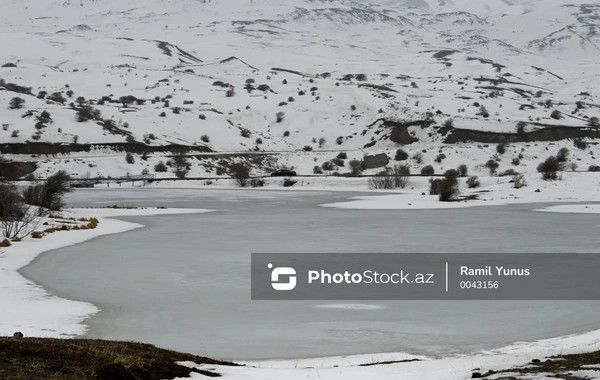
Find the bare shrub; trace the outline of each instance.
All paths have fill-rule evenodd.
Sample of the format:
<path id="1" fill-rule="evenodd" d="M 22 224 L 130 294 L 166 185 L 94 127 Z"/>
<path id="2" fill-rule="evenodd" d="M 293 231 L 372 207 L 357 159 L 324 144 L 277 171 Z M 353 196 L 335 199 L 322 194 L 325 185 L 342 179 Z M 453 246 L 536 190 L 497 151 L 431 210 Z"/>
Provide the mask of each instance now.
<path id="1" fill-rule="evenodd" d="M 390 174 L 388 170 L 383 170 L 375 175 L 368 179 L 368 185 L 370 189 L 391 189 L 395 188 L 395 182 L 394 177 Z"/>
<path id="2" fill-rule="evenodd" d="M 17 97 L 13 97 L 9 102 L 9 108 L 12 109 L 20 109 L 24 107 L 25 101 L 23 98 Z"/>
<path id="3" fill-rule="evenodd" d="M 496 149 L 497 153 L 502 154 L 504 154 L 506 149 L 506 145 L 502 143 L 496 146 Z"/>
<path id="4" fill-rule="evenodd" d="M 459 177 L 459 173 L 458 170 L 454 169 L 449 169 L 444 173 L 444 177 L 447 179 L 455 179 Z"/>
<path id="5" fill-rule="evenodd" d="M 484 166 L 489 169 L 490 173 L 490 175 L 493 175 L 495 173 L 499 166 L 498 162 L 492 159 L 491 159 L 487 161 Z"/>
<path id="6" fill-rule="evenodd" d="M 456 178 L 446 178 L 439 181 L 438 185 L 439 201 L 450 201 L 454 199 L 459 193 L 459 189 L 458 182 Z"/>
<path id="7" fill-rule="evenodd" d="M 513 175 L 518 174 L 514 169 L 510 168 L 506 170 L 499 173 L 498 175 L 501 177 L 510 176 L 515 176 Z"/>
<path id="8" fill-rule="evenodd" d="M 414 154 L 412 158 L 419 164 L 421 164 L 423 159 L 423 154 L 420 152 L 418 152 Z"/>
<path id="9" fill-rule="evenodd" d="M 281 123 L 284 119 L 285 117 L 285 113 L 280 111 L 276 113 L 276 121 L 277 123 Z"/>
<path id="10" fill-rule="evenodd" d="M 42 220 L 39 216 L 39 212 L 37 207 L 22 202 L 18 202 L 12 206 L 11 212 L 1 218 L 0 223 L 0 228 L 4 237 L 10 239 L 21 238 L 25 237 L 38 228 Z"/>
<path id="11" fill-rule="evenodd" d="M 89 105 L 85 105 L 77 109 L 76 116 L 76 121 L 79 122 L 85 122 L 85 121 L 97 119 L 101 117 L 101 114 L 99 110 L 95 109 Z"/>
<path id="12" fill-rule="evenodd" d="M 405 150 L 401 149 L 396 150 L 395 159 L 397 161 L 403 161 L 408 159 L 409 157 L 408 153 Z"/>
<path id="13" fill-rule="evenodd" d="M 587 148 L 587 142 L 584 140 L 580 138 L 577 138 L 573 140 L 574 145 L 579 149 L 584 150 Z"/>
<path id="14" fill-rule="evenodd" d="M 337 169 L 336 165 L 331 161 L 325 161 L 321 166 L 324 171 L 332 171 Z"/>
<path id="15" fill-rule="evenodd" d="M 556 158 L 559 162 L 565 162 L 568 160 L 569 154 L 570 152 L 568 148 L 564 147 L 562 147 L 558 152 Z"/>
<path id="16" fill-rule="evenodd" d="M 477 176 L 471 176 L 467 179 L 466 183 L 469 189 L 470 188 L 476 188 L 480 186 L 480 182 Z"/>
<path id="17" fill-rule="evenodd" d="M 134 164 L 135 162 L 134 156 L 130 153 L 128 152 L 125 157 L 126 162 L 129 164 Z"/>
<path id="18" fill-rule="evenodd" d="M 23 196 L 25 202 L 31 205 L 38 206 L 51 210 L 60 210 L 64 205 L 63 199 L 64 195 L 73 191 L 73 190 L 70 186 L 71 177 L 63 169 L 51 176 L 45 181 L 38 184 L 32 185 L 24 189 Z"/>
<path id="19" fill-rule="evenodd" d="M 258 187 L 262 187 L 265 185 L 265 181 L 263 179 L 257 178 L 254 178 L 250 179 L 250 186 L 254 188 Z"/>
<path id="20" fill-rule="evenodd" d="M 428 176 L 429 176 L 433 175 L 435 171 L 434 170 L 433 166 L 429 165 L 427 165 L 421 169 L 421 175 Z"/>
<path id="21" fill-rule="evenodd" d="M 236 182 L 240 187 L 246 187 L 249 179 L 251 170 L 250 166 L 242 162 L 231 164 L 228 169 L 230 175 Z"/>
<path id="22" fill-rule="evenodd" d="M 429 194 L 432 195 L 438 195 L 439 193 L 439 184 L 441 181 L 441 179 L 430 178 L 429 181 Z"/>
<path id="23" fill-rule="evenodd" d="M 538 172 L 542 173 L 542 179 L 547 181 L 550 180 L 554 180 L 558 179 L 557 172 L 564 169 L 564 163 L 559 162 L 554 156 L 550 156 L 543 162 L 538 165 L 537 170 Z"/>
<path id="24" fill-rule="evenodd" d="M 349 165 L 351 169 L 351 174 L 354 175 L 360 175 L 362 172 L 362 165 L 361 161 L 354 159 L 349 162 Z"/>
<path id="25" fill-rule="evenodd" d="M 160 161 L 159 163 L 154 166 L 154 171 L 157 172 L 167 172 L 168 168 L 163 161 Z"/>
<path id="26" fill-rule="evenodd" d="M 525 178 L 526 177 L 522 174 L 516 173 L 512 176 L 513 186 L 514 188 L 519 189 L 527 185 Z"/>
<path id="27" fill-rule="evenodd" d="M 345 164 L 344 160 L 336 157 L 330 161 L 335 165 L 339 167 L 343 167 Z"/>
<path id="28" fill-rule="evenodd" d="M 179 153 L 171 158 L 173 171 L 177 178 L 182 179 L 186 177 L 188 173 L 191 168 L 191 164 L 187 158 L 184 153 Z"/>
<path id="29" fill-rule="evenodd" d="M 210 141 L 210 139 L 208 135 L 206 134 L 205 134 L 201 136 L 201 141 L 206 142 L 204 143 L 209 143 Z"/>
<path id="30" fill-rule="evenodd" d="M 462 164 L 458 166 L 457 170 L 460 177 L 467 177 L 468 175 L 468 169 L 467 165 L 463 164 Z"/>
<path id="31" fill-rule="evenodd" d="M 394 180 L 394 186 L 404 189 L 408 182 L 410 177 L 410 167 L 405 164 L 397 165 L 392 168 L 391 172 L 393 176 Z"/>

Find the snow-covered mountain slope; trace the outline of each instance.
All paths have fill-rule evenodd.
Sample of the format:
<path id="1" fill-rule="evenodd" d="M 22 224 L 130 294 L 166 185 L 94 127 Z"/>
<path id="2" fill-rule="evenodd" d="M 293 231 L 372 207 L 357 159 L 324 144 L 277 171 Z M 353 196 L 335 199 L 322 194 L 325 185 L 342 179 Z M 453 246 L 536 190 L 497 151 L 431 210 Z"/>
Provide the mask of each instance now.
<path id="1" fill-rule="evenodd" d="M 576 1 L 496 0 L 492 1 L 434 0 L 377 1 L 370 4 L 343 0 L 83 0 L 19 2 L 0 0 L 0 84 L 0 142 L 4 153 L 29 151 L 15 144 L 51 142 L 77 147 L 103 143 L 137 143 L 151 148 L 154 162 L 161 159 L 160 147 L 171 144 L 218 152 L 298 152 L 304 165 L 310 165 L 314 153 L 335 150 L 355 151 L 355 158 L 397 148 L 384 121 L 427 121 L 428 128 L 409 127 L 415 145 L 426 148 L 443 145 L 448 135 L 436 130 L 451 118 L 456 128 L 488 132 L 514 133 L 517 122 L 527 122 L 527 132 L 551 126 L 589 127 L 591 118 L 600 116 L 598 93 L 600 45 L 596 31 L 600 12 L 600 2 L 583 5 Z M 89 121 L 78 121 L 76 115 L 84 105 L 98 111 Z M 17 96 L 26 100 L 22 108 L 8 108 L 9 100 Z M 119 173 L 132 170 L 124 161 L 113 169 Z M 96 156 L 117 156 L 125 154 L 102 150 Z M 131 95 L 135 100 L 123 103 L 119 99 Z M 313 153 L 302 151 L 309 145 Z M 295 165 L 293 156 L 286 162 Z"/>

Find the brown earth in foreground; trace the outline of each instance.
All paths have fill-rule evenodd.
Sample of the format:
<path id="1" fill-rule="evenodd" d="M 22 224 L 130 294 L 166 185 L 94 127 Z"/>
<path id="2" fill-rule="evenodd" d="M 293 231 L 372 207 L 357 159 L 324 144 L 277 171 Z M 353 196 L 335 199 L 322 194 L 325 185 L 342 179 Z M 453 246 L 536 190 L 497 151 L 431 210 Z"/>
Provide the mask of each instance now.
<path id="1" fill-rule="evenodd" d="M 81 339 L 17 338 L 0 337 L 0 380 L 80 380 L 84 379 L 105 380 L 152 380 L 173 379 L 177 377 L 188 377 L 192 371 L 210 377 L 220 377 L 218 373 L 207 370 L 197 370 L 176 364 L 176 362 L 190 361 L 198 364 L 219 365 L 236 365 L 236 364 L 158 348 L 152 345 L 132 342 Z"/>
<path id="2" fill-rule="evenodd" d="M 567 380 L 587 380 L 583 377 L 579 377 L 575 372 L 581 370 L 596 370 L 600 364 L 600 351 L 578 354 L 558 355 L 546 358 L 535 359 L 518 367 L 497 371 L 490 371 L 483 373 L 477 370 L 472 374 L 472 378 L 492 378 L 495 380 L 521 380 L 534 378 L 553 378 Z M 588 367 L 593 366 L 593 368 Z"/>

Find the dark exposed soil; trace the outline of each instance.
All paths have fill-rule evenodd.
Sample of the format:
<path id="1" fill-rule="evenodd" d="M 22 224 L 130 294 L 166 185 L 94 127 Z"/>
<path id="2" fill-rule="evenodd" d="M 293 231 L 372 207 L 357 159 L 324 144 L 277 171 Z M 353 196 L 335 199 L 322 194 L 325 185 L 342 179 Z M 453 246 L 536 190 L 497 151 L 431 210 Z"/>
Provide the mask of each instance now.
<path id="1" fill-rule="evenodd" d="M 237 365 L 235 364 L 158 348 L 148 344 L 99 340 L 75 339 L 25 338 L 18 339 L 14 338 L 0 337 L 0 378 L 7 380 L 40 380 L 44 379 L 67 380 L 83 379 L 106 380 L 144 380 L 173 379 L 177 377 L 189 377 L 191 372 L 200 373 L 208 377 L 219 377 L 219 374 L 210 370 L 196 370 L 175 363 L 189 361 L 199 364 L 218 365 Z"/>
<path id="2" fill-rule="evenodd" d="M 174 144 L 161 146 L 150 146 L 142 143 L 134 142 L 112 143 L 83 144 L 50 143 L 44 142 L 31 142 L 27 143 L 9 143 L 0 145 L 0 154 L 24 154 L 47 155 L 56 155 L 107 149 L 119 152 L 128 152 L 138 154 L 160 152 L 183 153 L 213 152 L 211 149 L 205 146 L 190 146 Z"/>
<path id="3" fill-rule="evenodd" d="M 556 141 L 579 138 L 589 138 L 596 139 L 600 138 L 600 129 L 591 127 L 551 126 L 521 133 L 506 133 L 474 130 L 449 127 L 433 127 L 433 133 L 443 136 L 442 142 L 449 144 L 472 142 L 479 143 L 487 143 L 491 144 L 525 142 L 548 141 Z M 399 144 L 409 144 L 420 141 L 416 138 L 409 133 L 409 127 L 419 126 L 423 128 L 427 128 L 431 126 L 432 122 L 428 120 L 421 120 L 409 122 L 397 122 L 386 120 L 381 125 L 392 128 L 389 139 Z M 537 123 L 529 123 L 538 127 L 542 127 L 546 125 Z"/>
<path id="4" fill-rule="evenodd" d="M 537 374 L 541 377 L 562 379 L 567 380 L 578 380 L 583 378 L 572 375 L 572 371 L 583 370 L 591 370 L 585 367 L 592 365 L 596 366 L 600 365 L 600 351 L 590 353 L 554 356 L 548 359 L 534 359 L 525 366 L 498 371 L 491 371 L 481 375 L 472 377 L 485 378 L 493 374 L 496 380 L 516 380 L 521 378 L 530 377 Z"/>
<path id="5" fill-rule="evenodd" d="M 443 142 L 447 144 L 468 142 L 491 143 L 510 143 L 523 142 L 546 141 L 558 141 L 567 139 L 582 138 L 600 138 L 600 130 L 588 127 L 550 127 L 522 133 L 504 133 L 481 131 L 443 127 L 438 130 L 439 134 L 445 136 Z"/>

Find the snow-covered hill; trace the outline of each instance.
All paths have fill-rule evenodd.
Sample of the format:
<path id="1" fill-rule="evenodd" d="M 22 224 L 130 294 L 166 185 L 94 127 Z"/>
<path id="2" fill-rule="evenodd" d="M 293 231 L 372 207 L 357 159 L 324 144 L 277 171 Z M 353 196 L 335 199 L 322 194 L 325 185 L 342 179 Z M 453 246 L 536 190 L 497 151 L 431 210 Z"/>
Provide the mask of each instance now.
<path id="1" fill-rule="evenodd" d="M 426 161 L 414 164 L 415 170 L 434 161 L 440 149 L 463 149 L 446 143 L 448 133 L 439 128 L 452 119 L 455 128 L 487 132 L 516 133 L 516 123 L 525 121 L 527 133 L 556 125 L 571 128 L 589 127 L 600 112 L 598 95 L 600 44 L 597 32 L 600 4 L 574 1 L 493 0 L 420 0 L 355 2 L 342 0 L 67 0 L 18 2 L 1 0 L 0 53 L 0 105 L 0 150 L 17 159 L 32 158 L 41 161 L 36 175 L 44 176 L 74 157 L 81 157 L 72 171 L 94 175 L 117 175 L 151 168 L 173 152 L 160 147 L 175 145 L 196 153 L 207 151 L 234 153 L 273 154 L 269 164 L 295 166 L 307 172 L 339 150 L 349 151 L 349 158 L 361 159 L 365 154 L 392 153 L 401 145 L 391 140 L 393 127 L 384 121 L 427 121 L 427 127 L 408 126 L 407 132 L 415 141 L 408 147 L 415 152 L 425 151 Z M 124 153 L 98 144 L 137 144 L 134 153 L 147 152 L 133 164 L 125 163 Z M 214 175 L 217 164 L 198 158 L 191 172 L 196 175 Z M 84 106 L 99 111 L 88 121 L 78 121 L 75 114 Z M 24 148 L 18 143 L 58 143 L 71 148 Z M 70 158 L 45 156 L 40 153 L 70 150 Z M 7 107 L 15 96 L 26 100 L 21 109 Z M 476 159 L 484 162 L 494 153 L 492 148 Z M 532 168 L 540 151 L 530 154 Z M 124 96 L 133 96 L 130 102 L 119 101 Z"/>

